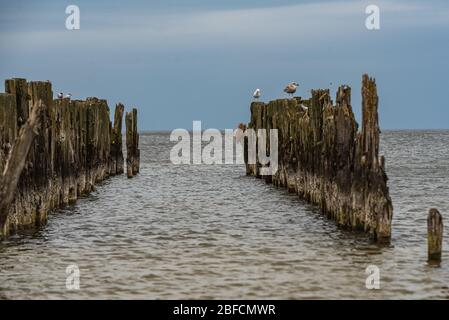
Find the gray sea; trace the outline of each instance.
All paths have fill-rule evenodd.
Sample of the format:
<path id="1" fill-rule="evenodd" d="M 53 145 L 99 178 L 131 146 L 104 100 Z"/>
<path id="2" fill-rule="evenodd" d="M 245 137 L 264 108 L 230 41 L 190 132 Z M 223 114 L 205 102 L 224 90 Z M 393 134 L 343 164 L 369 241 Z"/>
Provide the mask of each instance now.
<path id="1" fill-rule="evenodd" d="M 341 229 L 321 215 L 317 209 L 284 190 L 266 184 L 260 180 L 246 176 L 243 165 L 173 165 L 168 158 L 171 146 L 168 133 L 141 134 L 141 173 L 131 180 L 123 176 L 114 177 L 97 186 L 96 191 L 71 206 L 51 213 L 47 224 L 38 229 L 22 232 L 0 243 L 0 299 L 82 298 L 205 299 L 352 299 L 449 299 L 449 131 L 384 131 L 381 136 L 382 152 L 386 157 L 388 182 L 394 207 L 393 237 L 391 246 L 383 247 L 374 244 L 362 234 L 355 234 Z M 437 207 L 444 216 L 445 230 L 443 261 L 439 268 L 427 264 L 426 223 L 427 212 L 430 207 Z M 380 269 L 380 290 L 366 289 L 366 267 L 374 264 Z M 79 290 L 68 290 L 66 269 L 70 264 L 79 267 Z"/>

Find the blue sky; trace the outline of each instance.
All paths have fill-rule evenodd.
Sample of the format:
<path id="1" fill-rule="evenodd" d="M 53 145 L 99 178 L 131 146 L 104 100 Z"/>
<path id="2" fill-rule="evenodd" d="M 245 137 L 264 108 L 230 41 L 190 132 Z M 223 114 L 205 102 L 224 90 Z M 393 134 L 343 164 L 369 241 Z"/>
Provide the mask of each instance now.
<path id="1" fill-rule="evenodd" d="M 262 101 L 284 96 L 282 90 L 286 83 L 295 81 L 300 84 L 299 95 L 309 97 L 310 89 L 330 87 L 334 93 L 338 84 L 348 84 L 353 87 L 353 109 L 360 120 L 360 83 L 362 74 L 367 73 L 376 78 L 379 90 L 381 126 L 385 129 L 400 129 L 449 128 L 449 103 L 445 95 L 449 90 L 449 3 L 445 1 L 376 0 L 302 1 L 189 0 L 141 1 L 18 1 L 1 2 L 0 22 L 0 78 L 24 77 L 30 80 L 52 80 L 54 92 L 70 92 L 77 98 L 96 96 L 107 99 L 111 108 L 119 101 L 128 107 L 137 106 L 140 114 L 139 125 L 141 130 L 171 130 L 175 128 L 191 129 L 193 120 L 201 120 L 204 128 L 234 128 L 238 122 L 248 122 L 251 95 L 256 87 L 262 89 Z M 79 5 L 81 13 L 81 29 L 74 31 L 65 30 L 65 7 L 71 4 Z M 365 7 L 373 3 L 380 7 L 380 30 L 370 31 L 365 28 Z"/>

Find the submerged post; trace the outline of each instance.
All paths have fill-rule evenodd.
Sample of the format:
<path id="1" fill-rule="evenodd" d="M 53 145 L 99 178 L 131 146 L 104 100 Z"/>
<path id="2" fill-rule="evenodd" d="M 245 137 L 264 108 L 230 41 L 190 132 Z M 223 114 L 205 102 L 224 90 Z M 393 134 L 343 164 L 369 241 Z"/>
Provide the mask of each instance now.
<path id="1" fill-rule="evenodd" d="M 133 108 L 132 112 L 127 112 L 125 117 L 126 131 L 126 135 L 127 157 L 126 161 L 127 167 L 127 175 L 129 179 L 139 172 L 140 162 L 140 151 L 138 147 L 139 143 L 139 135 L 137 131 L 137 109 Z"/>
<path id="2" fill-rule="evenodd" d="M 443 226 L 443 220 L 441 215 L 437 209 L 431 208 L 428 215 L 427 221 L 428 237 L 427 235 L 428 247 L 428 258 L 429 262 L 441 262 L 442 250 Z"/>

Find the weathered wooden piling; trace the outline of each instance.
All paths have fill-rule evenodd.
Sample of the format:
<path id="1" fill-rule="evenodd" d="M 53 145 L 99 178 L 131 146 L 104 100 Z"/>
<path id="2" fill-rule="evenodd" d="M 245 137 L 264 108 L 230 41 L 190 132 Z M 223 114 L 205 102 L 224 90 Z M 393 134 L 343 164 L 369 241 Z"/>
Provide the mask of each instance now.
<path id="1" fill-rule="evenodd" d="M 362 128 L 359 133 L 351 105 L 351 89 L 347 86 L 338 87 L 335 106 L 333 104 L 328 90 L 312 90 L 312 98 L 305 100 L 300 98 L 275 100 L 268 103 L 256 102 L 251 103 L 251 118 L 248 128 L 259 129 L 277 129 L 279 145 L 278 171 L 273 176 L 262 176 L 266 181 L 276 185 L 286 187 L 289 191 L 298 193 L 299 197 L 319 206 L 328 217 L 336 220 L 339 225 L 354 230 L 361 230 L 369 234 L 378 242 L 388 242 L 391 236 L 392 204 L 388 189 L 383 157 L 379 157 L 379 143 L 378 100 L 375 81 L 364 74 L 362 82 L 363 111 Z M 261 177 L 260 172 L 261 165 L 258 161 L 254 164 L 247 163 L 247 174 Z M 269 145 L 269 134 L 267 138 Z"/>
<path id="2" fill-rule="evenodd" d="M 28 120 L 30 107 L 39 101 L 45 106 L 40 115 L 37 135 L 28 153 L 24 167 L 20 177 L 11 207 L 1 229 L 3 236 L 18 228 L 38 224 L 46 220 L 48 210 L 73 202 L 82 194 L 89 193 L 95 184 L 112 175 L 123 173 L 123 158 L 121 133 L 123 105 L 119 104 L 115 112 L 114 127 L 111 123 L 107 101 L 90 97 L 83 101 L 79 100 L 61 99 L 53 100 L 52 84 L 47 81 L 28 82 L 24 79 L 10 79 L 5 82 L 5 93 L 0 93 L 0 168 L 3 172 L 10 149 L 17 137 L 19 128 Z"/>
<path id="3" fill-rule="evenodd" d="M 122 122 L 124 110 L 124 105 L 119 103 L 116 106 L 114 118 L 114 122 L 111 134 L 111 166 L 112 164 L 111 172 L 118 174 L 122 174 L 124 171 L 124 161 L 122 144 Z"/>
<path id="4" fill-rule="evenodd" d="M 429 212 L 427 220 L 427 229 L 428 233 L 427 237 L 428 247 L 428 258 L 429 262 L 441 262 L 442 252 L 443 228 L 443 220 L 441 215 L 437 209 L 433 208 L 428 211 Z"/>
<path id="5" fill-rule="evenodd" d="M 137 129 L 137 109 L 133 108 L 132 112 L 127 112 L 125 117 L 126 127 L 126 135 L 127 157 L 126 161 L 127 167 L 127 173 L 128 179 L 139 173 L 140 167 L 140 160 L 139 139 L 139 135 Z"/>
<path id="6" fill-rule="evenodd" d="M 17 138 L 8 151 L 8 156 L 3 169 L 0 173 L 0 239 L 7 231 L 5 227 L 11 205 L 14 199 L 14 197 L 21 174 L 26 162 L 26 158 L 33 143 L 38 133 L 38 129 L 40 118 L 40 112 L 43 110 L 44 106 L 41 100 L 36 104 L 34 105 L 30 114 L 26 122 L 22 125 Z"/>

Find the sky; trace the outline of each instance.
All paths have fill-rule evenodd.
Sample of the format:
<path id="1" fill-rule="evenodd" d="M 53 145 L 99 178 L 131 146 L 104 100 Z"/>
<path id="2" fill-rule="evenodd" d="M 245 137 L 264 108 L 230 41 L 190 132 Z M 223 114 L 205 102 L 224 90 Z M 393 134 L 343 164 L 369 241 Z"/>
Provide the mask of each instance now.
<path id="1" fill-rule="evenodd" d="M 254 89 L 261 88 L 263 102 L 284 97 L 283 87 L 294 80 L 300 84 L 297 95 L 308 99 L 312 88 L 330 88 L 334 95 L 339 84 L 347 84 L 353 88 L 352 104 L 356 117 L 360 119 L 360 86 L 362 74 L 367 73 L 376 79 L 378 87 L 380 123 L 383 129 L 449 129 L 449 103 L 446 95 L 449 90 L 449 1 L 381 0 L 294 1 L 290 0 L 219 0 L 101 1 L 81 0 L 34 1 L 28 0 L 8 1 L 0 0 L 0 79 L 22 77 L 31 80 L 51 80 L 54 92 L 70 92 L 76 100 L 94 96 L 107 99 L 111 110 L 120 101 L 128 108 L 139 108 L 139 130 L 172 130 L 176 128 L 192 129 L 192 121 L 201 120 L 203 128 L 235 128 L 238 122 L 249 122 L 249 107 Z M 380 30 L 367 30 L 365 8 L 372 3 L 380 8 Z M 67 5 L 77 5 L 80 10 L 80 30 L 67 30 L 65 26 Z"/>

